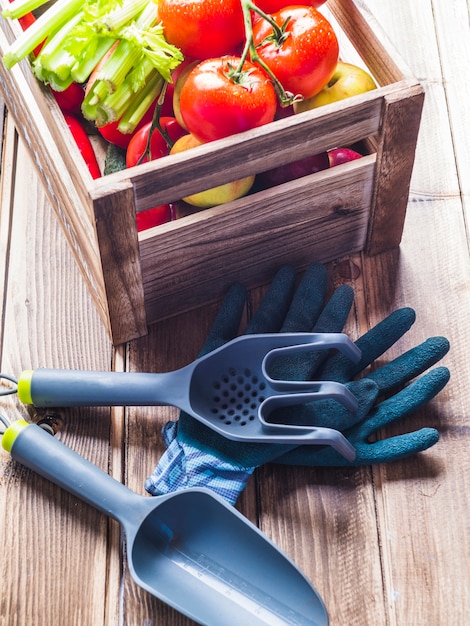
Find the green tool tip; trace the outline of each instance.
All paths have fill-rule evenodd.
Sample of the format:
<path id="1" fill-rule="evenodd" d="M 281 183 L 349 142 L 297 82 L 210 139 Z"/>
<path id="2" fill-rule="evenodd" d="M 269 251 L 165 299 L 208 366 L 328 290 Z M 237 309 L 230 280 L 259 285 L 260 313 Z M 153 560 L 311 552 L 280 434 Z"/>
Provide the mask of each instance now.
<path id="1" fill-rule="evenodd" d="M 22 419 L 14 422 L 9 426 L 3 435 L 2 440 L 2 446 L 6 451 L 10 453 L 14 442 L 19 433 L 26 427 L 29 426 L 29 423 Z"/>

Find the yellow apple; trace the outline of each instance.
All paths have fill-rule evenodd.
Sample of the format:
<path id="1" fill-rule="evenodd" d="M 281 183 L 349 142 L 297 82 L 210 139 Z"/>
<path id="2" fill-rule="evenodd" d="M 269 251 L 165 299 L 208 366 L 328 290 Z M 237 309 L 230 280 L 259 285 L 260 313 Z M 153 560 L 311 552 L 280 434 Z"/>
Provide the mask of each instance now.
<path id="1" fill-rule="evenodd" d="M 255 175 L 248 177 L 215 187 L 211 189 L 182 198 L 187 204 L 201 208 L 208 208 L 226 203 L 244 196 L 249 192 L 255 180 Z M 174 154 L 202 145 L 202 142 L 198 141 L 192 134 L 188 134 L 179 138 L 174 144 L 169 153 Z"/>
<path id="2" fill-rule="evenodd" d="M 191 62 L 183 68 L 181 70 L 175 82 L 174 87 L 172 103 L 174 116 L 182 128 L 187 129 L 181 115 L 180 108 L 180 101 L 181 91 L 184 84 L 191 70 L 200 62 L 196 60 Z"/>
<path id="3" fill-rule="evenodd" d="M 339 62 L 332 77 L 325 87 L 317 94 L 310 98 L 294 103 L 294 112 L 299 113 L 341 100 L 369 91 L 376 89 L 376 83 L 370 74 L 365 70 L 360 67 L 349 63 Z"/>

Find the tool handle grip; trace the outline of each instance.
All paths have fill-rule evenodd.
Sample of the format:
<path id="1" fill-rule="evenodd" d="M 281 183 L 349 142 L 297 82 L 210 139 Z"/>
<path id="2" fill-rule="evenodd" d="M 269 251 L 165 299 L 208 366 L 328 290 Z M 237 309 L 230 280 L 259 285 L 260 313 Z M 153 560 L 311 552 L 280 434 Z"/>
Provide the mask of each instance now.
<path id="1" fill-rule="evenodd" d="M 135 510 L 137 502 L 142 498 L 130 490 L 124 485 L 75 452 L 35 424 L 29 424 L 23 420 L 17 420 L 5 432 L 2 438 L 2 446 L 8 451 L 15 460 L 106 514 L 120 522 L 124 521 L 125 512 Z"/>
<path id="2" fill-rule="evenodd" d="M 175 372 L 159 373 L 109 372 L 41 368 L 34 370 L 27 370 L 22 373 L 18 382 L 18 397 L 24 403 L 44 408 L 49 407 L 109 406 L 137 406 L 172 405 L 185 408 L 185 400 L 184 369 Z"/>

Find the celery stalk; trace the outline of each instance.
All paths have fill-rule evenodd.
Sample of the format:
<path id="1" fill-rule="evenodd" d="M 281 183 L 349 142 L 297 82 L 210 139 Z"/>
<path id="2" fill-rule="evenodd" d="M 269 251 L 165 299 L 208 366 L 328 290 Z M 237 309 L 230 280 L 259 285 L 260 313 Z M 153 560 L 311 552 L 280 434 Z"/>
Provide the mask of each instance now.
<path id="1" fill-rule="evenodd" d="M 125 134 L 133 132 L 150 107 L 161 92 L 164 84 L 164 79 L 154 69 L 154 73 L 146 85 L 136 97 L 132 99 L 131 104 L 127 107 L 125 112 L 120 119 L 118 130 Z"/>
<path id="2" fill-rule="evenodd" d="M 31 12 L 40 7 L 48 2 L 48 0 L 15 0 L 1 12 L 4 18 L 17 19 Z"/>
<path id="3" fill-rule="evenodd" d="M 98 37 L 93 42 L 85 47 L 79 58 L 78 57 L 70 71 L 74 81 L 80 84 L 86 82 L 92 72 L 104 56 L 111 48 L 115 44 L 115 40 L 110 37 Z"/>
<path id="4" fill-rule="evenodd" d="M 103 104 L 105 104 L 106 108 L 112 111 L 115 119 L 119 119 L 126 109 L 127 104 L 136 97 L 136 93 L 138 93 L 143 89 L 154 72 L 157 73 L 159 80 L 163 82 L 162 78 L 147 59 L 143 59 L 137 66 L 141 71 L 139 80 L 136 84 L 133 80 L 132 73 L 130 73 L 116 91 L 104 100 Z M 136 67 L 133 71 L 137 71 Z M 145 66 L 141 68 L 139 66 Z"/>
<path id="5" fill-rule="evenodd" d="M 109 87 L 109 93 L 113 93 L 116 89 L 124 80 L 128 73 L 134 66 L 141 56 L 141 51 L 133 44 L 124 40 L 120 41 L 113 53 L 98 73 L 97 77 L 97 81 L 106 83 Z"/>
<path id="6" fill-rule="evenodd" d="M 54 64 L 54 68 L 52 71 L 47 63 L 34 63 L 32 67 L 34 75 L 41 81 L 47 84 L 56 78 L 58 82 L 68 81 L 72 82 L 70 71 L 70 65 L 73 60 L 65 50 L 59 49 L 51 58 L 51 60 Z"/>
<path id="7" fill-rule="evenodd" d="M 20 35 L 6 51 L 3 58 L 3 62 L 6 68 L 10 69 L 18 62 L 27 56 L 53 32 L 73 17 L 83 4 L 83 0 L 59 0 L 46 11 L 25 31 Z"/>
<path id="8" fill-rule="evenodd" d="M 70 74 L 65 74 L 63 79 L 57 73 L 53 72 L 49 72 L 43 69 L 40 80 L 46 84 L 49 84 L 52 88 L 54 90 L 58 92 L 62 91 L 66 89 L 74 82 Z"/>
<path id="9" fill-rule="evenodd" d="M 47 40 L 36 60 L 32 64 L 33 71 L 37 78 L 45 82 L 51 82 L 44 77 L 57 74 L 59 81 L 66 81 L 70 76 L 71 72 L 71 68 L 75 61 L 75 57 L 68 52 L 65 43 L 71 32 L 83 17 L 83 13 L 80 12 L 71 19 L 66 25 L 61 28 Z"/>
<path id="10" fill-rule="evenodd" d="M 111 97 L 107 99 L 98 106 L 97 117 L 100 125 L 119 120 L 119 131 L 125 133 L 131 133 L 135 128 L 160 93 L 164 83 L 164 79 L 153 69 L 146 84 L 141 87 L 137 93 L 133 93 L 129 88 L 125 89 L 121 89 Z"/>
<path id="11" fill-rule="evenodd" d="M 106 14 L 102 20 L 98 20 L 95 26 L 96 29 L 102 29 L 106 31 L 115 31 L 123 27 L 131 21 L 149 5 L 149 0 L 127 0 L 121 6 Z M 156 10 L 154 7 L 154 14 Z"/>
<path id="12" fill-rule="evenodd" d="M 115 92 L 124 81 L 128 72 L 140 58 L 141 54 L 140 50 L 128 42 L 122 40 L 116 48 L 102 70 L 99 71 L 96 79 L 84 100 L 82 106 L 82 112 L 85 118 L 91 120 L 99 117 L 101 121 L 98 109 L 103 107 L 103 103 L 106 97 Z M 113 58 L 119 50 L 120 54 L 120 62 L 113 65 Z"/>
<path id="13" fill-rule="evenodd" d="M 126 40 L 126 27 L 121 34 L 122 38 L 115 50 L 105 65 L 98 74 L 98 80 L 110 81 L 115 85 L 119 85 L 133 66 L 136 59 L 137 61 L 142 51 L 138 50 L 138 55 L 135 55 L 134 50 L 136 46 L 132 43 Z M 157 16 L 156 5 L 150 0 L 133 24 L 137 30 L 144 30 L 149 28 L 155 23 Z M 130 57 L 137 56 L 137 59 Z"/>

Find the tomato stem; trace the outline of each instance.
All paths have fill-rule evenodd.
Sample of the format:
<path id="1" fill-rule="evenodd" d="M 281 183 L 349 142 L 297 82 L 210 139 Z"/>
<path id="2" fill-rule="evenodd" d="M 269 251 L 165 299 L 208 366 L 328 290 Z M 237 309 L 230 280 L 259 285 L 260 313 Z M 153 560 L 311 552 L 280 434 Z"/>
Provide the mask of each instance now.
<path id="1" fill-rule="evenodd" d="M 272 81 L 282 107 L 286 107 L 304 98 L 299 94 L 293 94 L 285 90 L 281 83 L 272 71 L 259 56 L 254 44 L 252 24 L 250 11 L 257 13 L 261 18 L 266 20 L 270 24 L 274 31 L 272 37 L 280 46 L 289 34 L 285 32 L 286 22 L 281 29 L 272 17 L 260 9 L 250 0 L 241 0 L 244 19 L 245 33 L 245 45 L 241 56 L 241 60 L 237 69 L 231 73 L 232 80 L 239 80 L 243 73 L 243 66 L 249 55 L 252 62 L 260 66 Z"/>

